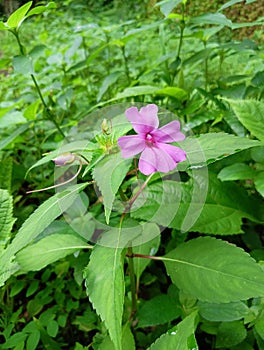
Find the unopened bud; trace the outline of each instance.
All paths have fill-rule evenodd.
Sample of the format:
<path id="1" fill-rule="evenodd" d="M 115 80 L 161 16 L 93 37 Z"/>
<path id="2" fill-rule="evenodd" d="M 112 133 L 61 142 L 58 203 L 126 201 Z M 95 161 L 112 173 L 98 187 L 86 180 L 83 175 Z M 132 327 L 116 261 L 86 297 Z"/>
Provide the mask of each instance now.
<path id="1" fill-rule="evenodd" d="M 55 164 L 55 165 L 62 166 L 73 163 L 76 158 L 76 156 L 72 153 L 68 152 L 63 154 L 62 154 L 55 158 L 53 160 Z"/>

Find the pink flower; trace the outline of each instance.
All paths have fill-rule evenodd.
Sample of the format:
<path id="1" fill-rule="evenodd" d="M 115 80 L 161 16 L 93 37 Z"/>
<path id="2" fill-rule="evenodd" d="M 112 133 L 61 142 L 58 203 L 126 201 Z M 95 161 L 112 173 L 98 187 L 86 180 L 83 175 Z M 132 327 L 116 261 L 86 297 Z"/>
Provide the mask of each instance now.
<path id="1" fill-rule="evenodd" d="M 159 171 L 166 173 L 176 168 L 177 164 L 185 160 L 186 156 L 185 152 L 180 148 L 167 143 L 182 141 L 186 136 L 180 132 L 180 125 L 179 121 L 173 121 L 158 129 L 159 121 L 157 114 L 158 112 L 158 107 L 154 104 L 150 104 L 138 110 L 136 107 L 132 107 L 126 110 L 125 115 L 131 123 L 137 135 L 133 135 L 123 136 L 118 139 L 118 144 L 121 149 L 123 159 L 124 158 L 129 158 L 141 153 L 139 161 L 139 169 L 143 174 L 148 175 Z"/>

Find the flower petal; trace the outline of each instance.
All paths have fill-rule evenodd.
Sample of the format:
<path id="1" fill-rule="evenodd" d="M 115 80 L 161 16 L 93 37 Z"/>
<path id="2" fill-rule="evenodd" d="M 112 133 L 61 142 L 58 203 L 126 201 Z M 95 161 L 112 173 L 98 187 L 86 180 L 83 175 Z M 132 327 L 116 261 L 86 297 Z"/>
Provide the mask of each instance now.
<path id="1" fill-rule="evenodd" d="M 142 134 L 146 134 L 158 128 L 159 124 L 158 116 L 157 115 L 158 111 L 158 107 L 154 104 L 150 104 L 144 107 L 142 107 L 139 112 L 137 108 L 138 107 L 132 107 L 126 110 L 125 112 L 126 116 L 131 123 L 133 127 L 136 132 Z"/>
<path id="2" fill-rule="evenodd" d="M 178 163 L 186 160 L 186 155 L 185 151 L 178 147 L 171 145 L 170 145 L 163 143 L 158 143 L 156 144 L 159 149 L 162 150 L 171 157 L 174 161 L 174 162 Z"/>
<path id="3" fill-rule="evenodd" d="M 154 138 L 155 138 L 156 142 L 160 142 L 164 143 L 171 142 L 176 142 L 181 141 L 185 139 L 185 135 L 179 131 L 180 129 L 180 122 L 175 120 L 165 125 L 157 130 L 155 130 L 151 133 Z"/>
<path id="4" fill-rule="evenodd" d="M 118 144 L 121 150 L 123 159 L 124 158 L 130 158 L 143 151 L 146 146 L 145 140 L 140 137 L 141 136 L 135 135 L 129 135 L 127 136 L 123 136 L 118 139 Z"/>
<path id="5" fill-rule="evenodd" d="M 176 167 L 177 164 L 171 156 L 162 149 L 157 147 L 146 147 L 144 151 L 142 153 L 139 162 L 139 169 L 143 174 L 148 175 L 158 171 L 166 173 L 172 170 Z"/>

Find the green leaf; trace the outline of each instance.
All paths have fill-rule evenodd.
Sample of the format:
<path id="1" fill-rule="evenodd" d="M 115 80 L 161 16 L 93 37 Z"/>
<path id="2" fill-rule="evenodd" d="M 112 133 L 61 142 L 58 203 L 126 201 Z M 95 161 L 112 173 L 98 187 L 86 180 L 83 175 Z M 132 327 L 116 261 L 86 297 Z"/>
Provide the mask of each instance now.
<path id="1" fill-rule="evenodd" d="M 117 248 L 111 248 L 100 246 L 95 246 L 95 247 L 91 254 L 90 261 L 84 272 L 84 276 L 86 281 L 87 294 L 95 309 L 105 323 L 115 347 L 115 350 L 122 350 L 122 320 L 124 297 L 125 288 L 124 284 L 123 257 L 122 250 Z M 108 298 L 102 298 L 102 291 L 107 297 Z"/>
<path id="2" fill-rule="evenodd" d="M 221 11 L 229 7 L 234 5 L 235 4 L 244 1 L 242 0 L 231 0 L 229 1 L 220 7 L 218 11 L 220 12 Z"/>
<path id="3" fill-rule="evenodd" d="M 197 344 L 195 340 L 194 334 L 197 324 L 197 312 L 195 311 L 188 316 L 165 334 L 164 334 L 153 343 L 147 350 L 198 350 Z"/>
<path id="4" fill-rule="evenodd" d="M 259 141 L 258 141 L 223 133 L 209 133 L 203 134 L 197 137 L 188 137 L 177 145 L 185 151 L 187 156 L 187 160 L 178 164 L 177 169 L 181 171 L 186 169 L 188 167 L 198 167 L 207 165 L 215 162 L 230 155 L 249 148 L 262 145 Z"/>
<path id="5" fill-rule="evenodd" d="M 25 349 L 30 350 L 35 350 L 37 348 L 40 338 L 40 331 L 38 330 L 34 330 L 29 336 L 27 340 L 27 348 Z"/>
<path id="6" fill-rule="evenodd" d="M 111 85 L 115 84 L 117 80 L 118 80 L 121 74 L 121 72 L 120 71 L 116 71 L 112 73 L 106 76 L 106 77 L 103 81 L 98 93 L 97 98 L 97 102 L 99 102 L 100 101 L 102 97 L 109 88 Z"/>
<path id="7" fill-rule="evenodd" d="M 184 90 L 178 87 L 166 87 L 161 89 L 160 89 L 156 91 L 157 96 L 158 95 L 162 95 L 172 97 L 178 99 L 179 101 L 183 101 L 187 100 L 188 96 L 187 92 Z"/>
<path id="8" fill-rule="evenodd" d="M 222 323 L 220 324 L 216 338 L 216 348 L 229 348 L 236 345 L 241 343 L 247 336 L 247 332 L 245 327 L 242 321 L 232 321 L 234 322 Z"/>
<path id="9" fill-rule="evenodd" d="M 127 323 L 127 324 L 123 326 L 122 333 L 122 349 L 129 350 L 136 350 L 134 337 L 133 335 L 130 328 L 129 323 Z M 115 350 L 114 344 L 113 343 L 110 338 L 111 337 L 106 337 L 103 341 L 99 346 L 98 350 Z"/>
<path id="10" fill-rule="evenodd" d="M 223 235 L 241 233 L 242 218 L 248 218 L 257 222 L 262 222 L 264 219 L 263 213 L 264 209 L 263 203 L 255 197 L 250 196 L 244 188 L 234 183 L 226 182 L 222 182 L 216 178 L 216 175 L 212 173 L 207 174 L 200 170 L 193 174 L 194 180 L 186 183 L 182 183 L 170 180 L 159 183 L 150 184 L 143 194 L 145 198 L 144 206 L 138 206 L 139 208 L 131 213 L 132 217 L 155 223 L 177 229 L 183 231 L 196 231 L 202 233 L 219 234 Z M 139 204 L 135 200 L 135 208 Z"/>
<path id="11" fill-rule="evenodd" d="M 21 134 L 29 128 L 29 123 L 27 123 L 20 126 L 20 127 L 15 129 L 8 137 L 4 138 L 0 141 L 0 150 L 1 150 L 6 147 L 12 142 Z"/>
<path id="12" fill-rule="evenodd" d="M 30 57 L 22 55 L 18 56 L 15 56 L 13 59 L 13 64 L 15 72 L 18 73 L 25 75 L 33 74 L 34 72 L 32 61 Z"/>
<path id="13" fill-rule="evenodd" d="M 228 100 L 234 112 L 239 120 L 244 126 L 245 128 L 249 130 L 251 134 L 258 138 L 259 140 L 264 141 L 264 130 L 263 126 L 264 122 L 264 102 L 259 101 L 255 100 Z"/>
<path id="14" fill-rule="evenodd" d="M 264 197 L 264 172 L 261 172 L 255 176 L 254 183 L 257 191 Z"/>
<path id="15" fill-rule="evenodd" d="M 57 7 L 55 2 L 49 2 L 48 4 L 44 6 L 42 5 L 34 7 L 32 10 L 30 10 L 26 16 L 26 18 L 27 18 L 33 15 L 38 15 L 43 13 L 48 9 L 53 9 Z"/>
<path id="16" fill-rule="evenodd" d="M 200 315 L 207 320 L 214 322 L 229 322 L 242 319 L 249 313 L 249 309 L 247 305 L 241 301 L 229 303 L 220 303 L 222 304 L 216 303 L 208 303 L 200 301 L 197 304 L 199 311 Z"/>
<path id="17" fill-rule="evenodd" d="M 19 264 L 23 272 L 32 271 L 37 271 L 43 268 L 49 264 L 58 260 L 81 249 L 91 247 L 86 244 L 86 241 L 79 236 L 67 225 L 68 227 L 63 228 L 62 232 L 50 235 L 40 240 L 36 243 L 30 245 L 18 252 L 16 256 L 16 260 Z"/>
<path id="18" fill-rule="evenodd" d="M 123 159 L 120 153 L 116 153 L 108 156 L 98 163 L 96 165 L 93 171 L 93 178 L 97 184 L 102 194 L 105 213 L 106 223 L 108 224 L 114 201 L 115 196 L 131 165 L 131 159 Z"/>
<path id="19" fill-rule="evenodd" d="M 184 1 L 182 0 L 162 0 L 164 1 L 160 1 L 154 5 L 156 6 L 160 6 L 160 9 L 164 16 L 167 17 L 172 11 L 176 6 L 182 2 Z"/>
<path id="20" fill-rule="evenodd" d="M 4 248 L 10 239 L 11 235 L 11 231 L 15 220 L 13 217 L 13 202 L 11 194 L 10 196 L 7 190 L 0 189 L 0 252 L 2 252 Z"/>
<path id="21" fill-rule="evenodd" d="M 13 159 L 10 155 L 10 157 L 3 159 L 5 160 L 0 161 L 0 189 L 5 189 L 11 192 L 12 183 L 13 165 Z M 1 199 L 3 197 L 1 196 L 0 196 Z M 1 229 L 0 231 L 1 233 Z"/>
<path id="22" fill-rule="evenodd" d="M 0 286 L 18 269 L 18 265 L 16 262 L 12 262 L 16 253 L 31 242 L 49 225 L 60 215 L 72 205 L 78 195 L 79 191 L 83 190 L 88 184 L 79 184 L 73 186 L 62 192 L 54 195 L 36 209 L 24 223 L 13 240 L 3 252 L 0 258 Z"/>
<path id="23" fill-rule="evenodd" d="M 232 27 L 232 21 L 228 19 L 227 19 L 225 15 L 220 13 L 205 13 L 207 14 L 202 14 L 202 15 L 191 18 L 190 21 L 191 24 L 202 25 L 204 26 L 206 24 L 221 25 L 225 26 Z"/>
<path id="24" fill-rule="evenodd" d="M 82 152 L 85 152 L 85 157 L 89 159 L 86 160 L 90 160 L 92 156 L 92 151 L 96 150 L 99 147 L 96 144 L 85 140 L 80 140 L 82 141 L 76 141 L 63 145 L 59 147 L 54 151 L 51 152 L 47 155 L 38 161 L 28 169 L 27 173 L 36 167 L 43 165 L 51 161 L 55 158 L 64 153 L 71 152 L 75 153 L 74 152 L 82 154 Z"/>
<path id="25" fill-rule="evenodd" d="M 144 303 L 139 310 L 137 314 L 137 318 L 139 321 L 137 327 L 141 328 L 160 325 L 169 322 L 173 321 L 181 316 L 181 310 L 179 305 L 173 296 L 169 295 L 161 294 L 153 298 L 144 302 Z"/>
<path id="26" fill-rule="evenodd" d="M 29 2 L 25 4 L 12 13 L 8 19 L 7 22 L 8 27 L 12 29 L 16 28 L 20 28 L 19 27 L 26 17 L 26 15 L 30 8 L 33 2 L 34 1 L 29 1 Z"/>
<path id="27" fill-rule="evenodd" d="M 148 229 L 152 236 L 153 235 L 153 231 L 157 231 L 156 237 L 146 242 L 142 240 L 142 244 L 139 245 L 135 247 L 133 247 L 133 253 L 145 255 L 153 256 L 157 253 L 160 243 L 159 227 L 155 224 L 151 223 L 147 223 L 149 224 L 144 225 L 144 233 L 145 237 L 149 235 L 151 235 L 146 232 Z M 136 276 L 138 280 L 145 269 L 149 264 L 151 261 L 151 259 L 138 258 L 134 258 L 134 271 Z"/>
<path id="28" fill-rule="evenodd" d="M 120 99 L 137 96 L 146 95 L 152 95 L 156 93 L 156 92 L 161 89 L 158 87 L 146 85 L 144 86 L 139 86 L 129 87 L 124 90 L 124 91 L 117 94 L 116 98 L 110 101 Z"/>
<path id="29" fill-rule="evenodd" d="M 255 172 L 251 167 L 244 163 L 236 163 L 234 164 L 226 167 L 222 169 L 219 173 L 217 177 L 222 181 L 227 181 L 242 180 L 251 179 L 255 176 Z"/>
<path id="30" fill-rule="evenodd" d="M 2 21 L 0 21 L 0 30 L 8 30 L 9 29 L 7 25 Z"/>
<path id="31" fill-rule="evenodd" d="M 167 272 L 170 276 L 174 284 L 180 289 L 186 292 L 200 300 L 215 303 L 225 303 L 248 299 L 254 297 L 264 297 L 264 272 L 251 256 L 242 250 L 242 249 L 221 240 L 210 237 L 199 237 L 181 245 L 163 257 Z"/>

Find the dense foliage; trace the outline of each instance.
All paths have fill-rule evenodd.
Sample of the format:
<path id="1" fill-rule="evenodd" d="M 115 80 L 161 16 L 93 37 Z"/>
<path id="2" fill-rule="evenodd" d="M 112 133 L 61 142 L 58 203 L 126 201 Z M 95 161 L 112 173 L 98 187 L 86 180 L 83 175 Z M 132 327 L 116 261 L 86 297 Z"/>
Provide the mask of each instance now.
<path id="1" fill-rule="evenodd" d="M 264 273 L 263 269 L 264 187 L 264 78 L 263 17 L 258 18 L 261 0 L 243 2 L 245 22 L 240 22 L 235 10 L 243 1 L 214 2 L 214 7 L 198 8 L 197 1 L 177 0 L 149 1 L 65 1 L 26 3 L 0 22 L 0 133 L 0 299 L 0 349 L 93 349 L 97 350 L 170 349 L 188 350 L 193 349 L 264 349 Z M 156 149 L 148 155 L 151 166 L 158 164 L 164 172 L 152 171 L 140 164 L 145 149 L 135 158 L 126 157 L 121 140 L 132 140 L 136 132 L 141 137 L 137 123 L 128 121 L 132 105 L 140 110 L 146 136 L 143 147 L 166 149 L 163 159 L 155 159 Z M 157 126 L 149 130 L 147 109 L 157 105 L 160 131 L 167 124 L 178 120 L 185 138 L 160 135 Z M 164 163 L 169 153 L 177 164 L 176 168 Z M 179 160 L 172 151 L 176 146 L 182 150 Z"/>

